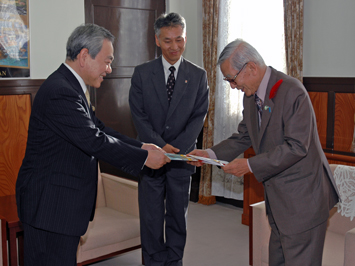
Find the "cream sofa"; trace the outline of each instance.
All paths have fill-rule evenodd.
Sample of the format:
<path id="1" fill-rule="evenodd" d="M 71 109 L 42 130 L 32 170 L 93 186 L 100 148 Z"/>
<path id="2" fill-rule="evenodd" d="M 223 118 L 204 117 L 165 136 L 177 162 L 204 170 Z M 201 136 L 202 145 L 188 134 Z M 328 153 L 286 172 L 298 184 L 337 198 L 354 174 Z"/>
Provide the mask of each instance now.
<path id="1" fill-rule="evenodd" d="M 115 176 L 99 172 L 97 202 L 94 220 L 89 224 L 87 232 L 81 237 L 77 252 L 77 265 L 84 265 L 108 258 L 131 250 L 140 248 L 140 228 L 139 219 L 138 196 L 138 184 L 136 182 Z"/>
<path id="2" fill-rule="evenodd" d="M 331 210 L 326 235 L 323 256 L 323 266 L 355 266 L 355 220 L 351 221 L 350 217 L 346 217 L 337 212 L 337 207 L 335 207 Z M 252 211 L 252 238 L 253 266 L 268 266 L 268 247 L 271 228 L 270 228 L 266 214 L 264 201 L 251 205 Z M 336 165 L 331 165 L 332 172 L 334 172 Z"/>

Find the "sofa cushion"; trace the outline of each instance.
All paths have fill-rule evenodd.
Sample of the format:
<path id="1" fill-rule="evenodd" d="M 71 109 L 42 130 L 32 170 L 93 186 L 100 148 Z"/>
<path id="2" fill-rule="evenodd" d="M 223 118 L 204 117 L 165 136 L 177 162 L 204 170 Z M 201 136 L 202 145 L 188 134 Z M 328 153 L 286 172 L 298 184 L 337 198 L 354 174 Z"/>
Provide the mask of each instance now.
<path id="1" fill-rule="evenodd" d="M 95 249 L 136 238 L 140 238 L 140 230 L 139 219 L 138 217 L 116 211 L 110 208 L 103 207 L 96 209 L 94 220 L 89 224 L 89 227 L 85 235 L 81 237 L 80 242 L 82 246 L 83 251 Z M 107 228 L 114 228 L 114 230 L 107 230 Z"/>
<path id="2" fill-rule="evenodd" d="M 344 250 L 345 236 L 343 235 L 338 234 L 331 231 L 327 230 L 326 235 L 324 248 L 323 253 L 323 257 L 322 266 L 338 266 L 343 265 L 344 261 Z"/>

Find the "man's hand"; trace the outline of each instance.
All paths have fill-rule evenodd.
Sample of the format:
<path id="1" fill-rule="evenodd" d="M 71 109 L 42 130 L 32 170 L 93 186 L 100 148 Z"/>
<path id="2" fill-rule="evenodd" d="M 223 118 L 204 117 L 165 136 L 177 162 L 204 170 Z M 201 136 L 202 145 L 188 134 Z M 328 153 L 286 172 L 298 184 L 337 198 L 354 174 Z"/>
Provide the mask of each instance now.
<path id="1" fill-rule="evenodd" d="M 158 169 L 160 168 L 167 163 L 171 161 L 165 154 L 164 151 L 156 150 L 148 150 L 148 156 L 145 165 L 150 168 L 153 169 Z"/>
<path id="2" fill-rule="evenodd" d="M 166 144 L 162 149 L 167 153 L 173 153 L 175 154 L 179 152 L 181 150 L 177 148 L 176 148 L 173 146 L 169 144 Z"/>
<path id="3" fill-rule="evenodd" d="M 210 158 L 208 152 L 204 150 L 194 149 L 196 150 L 194 150 L 187 155 L 194 155 L 207 158 Z M 195 166 L 200 167 L 200 166 L 204 165 L 204 163 L 200 161 L 188 161 L 187 163 Z"/>
<path id="4" fill-rule="evenodd" d="M 244 158 L 238 159 L 239 158 L 235 159 L 225 166 L 221 168 L 223 169 L 225 173 L 231 174 L 237 176 L 241 176 L 250 172 L 250 170 L 248 166 L 247 159 Z"/>
<path id="5" fill-rule="evenodd" d="M 158 150 L 164 153 L 164 151 L 158 146 L 154 144 L 149 143 L 145 143 L 140 147 L 143 149 L 148 151 L 151 150 Z"/>

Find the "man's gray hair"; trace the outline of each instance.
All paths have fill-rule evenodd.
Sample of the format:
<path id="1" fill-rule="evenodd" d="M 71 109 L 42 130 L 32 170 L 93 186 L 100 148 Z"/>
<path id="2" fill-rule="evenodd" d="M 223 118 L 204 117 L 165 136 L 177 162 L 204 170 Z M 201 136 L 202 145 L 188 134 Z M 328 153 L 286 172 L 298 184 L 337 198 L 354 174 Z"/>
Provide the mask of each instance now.
<path id="1" fill-rule="evenodd" d="M 184 18 L 179 14 L 175 13 L 171 13 L 167 14 L 161 14 L 155 22 L 154 25 L 154 30 L 157 37 L 161 36 L 160 35 L 160 29 L 164 27 L 172 27 L 181 26 L 184 34 L 186 31 L 186 22 Z"/>
<path id="2" fill-rule="evenodd" d="M 104 39 L 108 39 L 112 44 L 114 41 L 114 36 L 106 29 L 102 27 L 95 24 L 86 24 L 77 27 L 72 33 L 68 39 L 66 48 L 67 52 L 66 56 L 67 60 L 74 61 L 82 49 L 87 48 L 90 55 L 93 60 L 96 56 L 101 50 Z"/>
<path id="3" fill-rule="evenodd" d="M 229 58 L 231 58 L 231 65 L 234 69 L 239 70 L 242 68 L 245 63 L 249 62 L 253 62 L 261 66 L 266 65 L 263 59 L 256 49 L 251 45 L 242 39 L 236 39 L 228 44 L 223 50 L 220 55 L 218 60 L 217 65 L 221 64 Z"/>

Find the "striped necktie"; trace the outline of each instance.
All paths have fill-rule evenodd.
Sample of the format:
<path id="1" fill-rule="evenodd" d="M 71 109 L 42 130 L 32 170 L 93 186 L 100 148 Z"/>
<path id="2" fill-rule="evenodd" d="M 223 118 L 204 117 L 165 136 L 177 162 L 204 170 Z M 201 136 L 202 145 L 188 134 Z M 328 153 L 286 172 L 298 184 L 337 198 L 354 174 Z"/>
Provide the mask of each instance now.
<path id="1" fill-rule="evenodd" d="M 262 114 L 262 110 L 263 102 L 257 95 L 256 93 L 255 96 L 255 101 L 258 111 L 259 129 L 261 125 Z"/>

